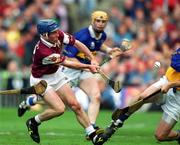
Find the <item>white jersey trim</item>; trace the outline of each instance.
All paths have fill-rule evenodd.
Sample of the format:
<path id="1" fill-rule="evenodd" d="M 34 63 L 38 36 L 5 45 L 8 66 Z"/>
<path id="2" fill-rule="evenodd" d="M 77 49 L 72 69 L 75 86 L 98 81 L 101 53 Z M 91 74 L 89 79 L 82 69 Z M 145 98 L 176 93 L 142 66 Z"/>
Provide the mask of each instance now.
<path id="1" fill-rule="evenodd" d="M 54 46 L 55 45 L 47 41 L 41 37 L 40 38 L 41 40 L 43 44 L 44 44 L 50 48 Z"/>
<path id="2" fill-rule="evenodd" d="M 89 31 L 92 38 L 96 38 L 94 39 L 98 40 L 102 37 L 102 33 L 100 33 L 99 37 L 96 37 L 96 36 L 92 27 L 92 26 L 91 24 L 88 28 Z"/>
<path id="3" fill-rule="evenodd" d="M 67 35 L 67 34 L 63 32 L 64 36 L 63 43 L 68 44 L 69 44 L 70 40 L 69 35 Z"/>

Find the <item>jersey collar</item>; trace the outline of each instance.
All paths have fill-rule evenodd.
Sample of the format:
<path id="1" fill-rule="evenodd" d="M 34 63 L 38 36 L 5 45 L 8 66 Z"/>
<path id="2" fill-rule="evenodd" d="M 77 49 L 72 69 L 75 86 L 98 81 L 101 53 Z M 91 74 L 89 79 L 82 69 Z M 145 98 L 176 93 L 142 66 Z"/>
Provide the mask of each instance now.
<path id="1" fill-rule="evenodd" d="M 99 36 L 100 37 L 96 37 L 95 33 L 92 27 L 92 26 L 91 24 L 88 28 L 89 31 L 92 38 L 96 38 L 94 39 L 99 40 L 101 38 L 102 34 L 101 32 Z"/>
<path id="2" fill-rule="evenodd" d="M 47 41 L 41 37 L 40 38 L 40 39 L 42 42 L 44 44 L 48 47 L 50 48 L 55 46 L 55 44 L 53 44 Z"/>

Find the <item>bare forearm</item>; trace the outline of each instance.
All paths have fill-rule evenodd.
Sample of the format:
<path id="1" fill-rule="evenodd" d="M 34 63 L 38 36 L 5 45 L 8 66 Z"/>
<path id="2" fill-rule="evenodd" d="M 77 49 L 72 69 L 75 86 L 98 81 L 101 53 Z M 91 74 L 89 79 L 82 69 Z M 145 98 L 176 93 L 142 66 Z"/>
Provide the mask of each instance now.
<path id="1" fill-rule="evenodd" d="M 111 50 L 113 48 L 111 48 L 104 44 L 103 43 L 100 50 L 103 52 L 104 52 L 108 54 Z"/>
<path id="2" fill-rule="evenodd" d="M 64 66 L 76 69 L 89 69 L 89 65 L 87 64 L 85 64 L 78 62 L 73 61 L 65 60 L 63 63 Z"/>
<path id="3" fill-rule="evenodd" d="M 84 53 L 88 56 L 90 60 L 94 59 L 94 57 L 91 52 L 84 44 L 77 40 L 75 42 L 75 47 L 79 49 L 78 50 Z"/>
<path id="4" fill-rule="evenodd" d="M 123 53 L 120 48 L 117 47 L 111 48 L 104 44 L 102 45 L 100 50 L 106 53 L 107 54 L 112 58 L 118 57 Z"/>
<path id="5" fill-rule="evenodd" d="M 169 87 L 171 88 L 176 87 L 180 87 L 180 81 L 175 81 L 177 82 L 169 82 Z"/>

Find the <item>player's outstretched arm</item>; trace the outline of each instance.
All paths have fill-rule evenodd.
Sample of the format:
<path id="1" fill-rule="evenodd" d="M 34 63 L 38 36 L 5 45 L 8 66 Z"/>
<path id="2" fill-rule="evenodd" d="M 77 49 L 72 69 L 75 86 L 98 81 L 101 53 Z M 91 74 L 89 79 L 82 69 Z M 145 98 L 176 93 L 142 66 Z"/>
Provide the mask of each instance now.
<path id="1" fill-rule="evenodd" d="M 132 47 L 131 41 L 127 39 L 123 39 L 123 42 L 122 40 L 121 44 L 119 48 L 117 47 L 111 48 L 104 44 L 101 46 L 101 51 L 105 52 L 106 53 L 111 57 L 109 58 L 113 58 L 118 57 L 126 51 L 130 50 Z"/>
<path id="2" fill-rule="evenodd" d="M 93 73 L 97 73 L 99 69 L 99 66 L 98 65 L 94 65 L 86 64 L 79 62 L 67 60 L 64 60 L 62 64 L 63 65 L 67 67 L 68 67 L 76 69 L 87 69 Z"/>

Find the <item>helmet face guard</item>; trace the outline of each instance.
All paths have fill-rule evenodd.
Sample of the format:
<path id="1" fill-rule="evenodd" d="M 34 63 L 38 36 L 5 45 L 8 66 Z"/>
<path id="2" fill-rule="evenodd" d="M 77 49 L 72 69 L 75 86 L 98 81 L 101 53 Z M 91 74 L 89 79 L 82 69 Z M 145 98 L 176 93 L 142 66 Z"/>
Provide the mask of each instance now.
<path id="1" fill-rule="evenodd" d="M 96 11 L 92 13 L 91 16 L 91 23 L 93 24 L 96 19 L 101 20 L 108 21 L 109 18 L 107 13 L 103 11 Z"/>
<path id="2" fill-rule="evenodd" d="M 55 31 L 59 29 L 59 26 L 57 22 L 51 19 L 46 19 L 44 20 L 40 20 L 37 25 L 37 30 L 40 35 L 47 34 L 48 32 L 48 34 Z"/>

